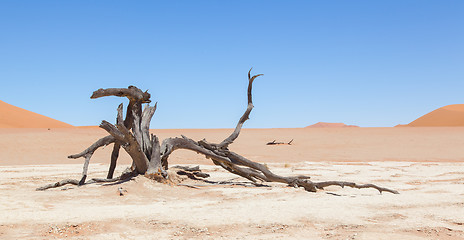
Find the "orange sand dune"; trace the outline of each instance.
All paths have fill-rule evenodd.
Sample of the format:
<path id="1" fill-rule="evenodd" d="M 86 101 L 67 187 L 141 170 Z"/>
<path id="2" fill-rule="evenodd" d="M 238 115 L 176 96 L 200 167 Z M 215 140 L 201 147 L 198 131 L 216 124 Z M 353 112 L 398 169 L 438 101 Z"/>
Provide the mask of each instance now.
<path id="1" fill-rule="evenodd" d="M 440 108 L 428 113 L 412 122 L 406 125 L 412 127 L 445 127 L 464 126 L 464 104 L 453 104 L 455 105 L 450 105 Z"/>
<path id="2" fill-rule="evenodd" d="M 0 100 L 0 128 L 61 128 L 74 127 L 71 125 L 39 114 L 17 107 L 12 105 L 4 102 Z"/>
<path id="3" fill-rule="evenodd" d="M 78 128 L 87 129 L 98 129 L 101 127 L 97 126 L 89 125 L 91 126 L 77 126 Z"/>
<path id="4" fill-rule="evenodd" d="M 332 123 L 322 122 L 318 122 L 318 123 L 305 127 L 308 128 L 338 128 L 353 127 L 357 127 L 359 126 L 351 125 L 347 125 L 343 123 Z"/>

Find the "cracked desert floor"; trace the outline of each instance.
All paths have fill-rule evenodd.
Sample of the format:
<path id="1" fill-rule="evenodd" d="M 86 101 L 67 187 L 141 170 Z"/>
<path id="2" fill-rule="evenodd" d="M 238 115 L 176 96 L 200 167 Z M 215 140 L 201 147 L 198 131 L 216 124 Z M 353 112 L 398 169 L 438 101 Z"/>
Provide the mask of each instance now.
<path id="1" fill-rule="evenodd" d="M 170 165 L 200 166 L 202 171 L 210 174 L 209 182 L 193 187 L 161 184 L 139 176 L 130 181 L 118 184 L 92 184 L 79 187 L 69 186 L 35 192 L 35 188 L 67 178 L 80 178 L 83 159 L 66 159 L 68 155 L 80 152 L 99 138 L 105 136 L 105 132 L 97 128 L 29 129 L 0 129 L 0 239 L 261 239 L 464 239 L 464 127 L 404 128 L 243 129 L 240 136 L 229 148 L 254 161 L 264 163 L 272 170 L 283 175 L 309 175 L 313 181 L 338 180 L 371 183 L 398 190 L 401 194 L 380 193 L 374 189 L 356 189 L 332 187 L 313 193 L 276 183 L 268 183 L 259 187 L 253 186 L 244 179 L 224 171 L 200 155 L 180 149 L 170 157 Z M 197 140 L 205 138 L 211 142 L 218 142 L 229 135 L 232 129 L 179 129 L 175 130 L 152 130 L 160 139 L 184 135 Z M 112 147 L 108 145 L 105 149 L 97 151 L 90 163 L 89 177 L 105 177 Z M 127 154 L 121 153 L 116 175 L 131 164 Z M 294 138 L 292 145 L 266 146 L 271 141 L 287 142 Z M 128 191 L 121 197 L 118 188 Z"/>

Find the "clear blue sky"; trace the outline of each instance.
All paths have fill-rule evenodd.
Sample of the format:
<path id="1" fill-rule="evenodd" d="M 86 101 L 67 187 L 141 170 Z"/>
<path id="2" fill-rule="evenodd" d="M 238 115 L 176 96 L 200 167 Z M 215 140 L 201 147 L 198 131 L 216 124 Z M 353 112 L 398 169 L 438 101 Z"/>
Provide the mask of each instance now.
<path id="1" fill-rule="evenodd" d="M 319 122 L 341 122 L 367 127 L 386 127 L 409 122 L 430 111 L 449 104 L 464 103 L 464 1 L 429 1 L 425 0 L 387 1 L 129 1 L 2 1 L 0 5 L 0 100 L 75 125 L 98 125 L 103 119 L 114 121 L 117 106 L 123 99 L 114 97 L 92 100 L 88 97 L 98 88 L 137 86 L 152 93 L 152 101 L 158 101 L 158 109 L 152 122 L 152 128 L 233 128 L 244 110 L 246 103 L 247 70 L 253 66 L 253 73 L 264 73 L 254 84 L 254 109 L 245 127 L 254 128 L 283 127 L 302 127 Z"/>

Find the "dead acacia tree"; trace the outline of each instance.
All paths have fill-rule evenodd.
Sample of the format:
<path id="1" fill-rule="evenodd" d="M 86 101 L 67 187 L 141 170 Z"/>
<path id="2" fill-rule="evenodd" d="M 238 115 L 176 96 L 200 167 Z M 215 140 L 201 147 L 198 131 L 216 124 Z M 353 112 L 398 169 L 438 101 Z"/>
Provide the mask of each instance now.
<path id="1" fill-rule="evenodd" d="M 125 119 L 123 119 L 123 105 L 118 105 L 116 125 L 103 120 L 100 126 L 110 134 L 100 139 L 82 152 L 68 157 L 74 159 L 82 157 L 85 159 L 81 180 L 73 179 L 67 179 L 38 188 L 36 190 L 44 190 L 68 184 L 82 185 L 94 182 L 111 182 L 128 179 L 139 174 L 160 181 L 169 178 L 167 171 L 169 167 L 168 160 L 170 155 L 177 149 L 183 149 L 190 150 L 203 155 L 217 165 L 232 173 L 247 179 L 254 183 L 265 182 L 280 182 L 296 188 L 301 187 L 310 192 L 314 192 L 325 187 L 334 185 L 343 187 L 347 186 L 355 188 L 375 188 L 381 193 L 385 191 L 397 194 L 397 191 L 371 184 L 358 184 L 353 182 L 337 181 L 331 181 L 315 182 L 311 181 L 309 176 L 281 176 L 270 171 L 266 165 L 254 162 L 234 152 L 230 151 L 228 147 L 239 135 L 242 127 L 253 109 L 252 94 L 253 81 L 262 74 L 250 76 L 251 68 L 248 74 L 248 85 L 247 94 L 248 102 L 246 110 L 238 122 L 232 134 L 219 143 L 211 143 L 205 140 L 196 141 L 185 136 L 164 139 L 161 143 L 156 135 L 149 133 L 150 122 L 158 105 L 150 106 L 150 93 L 142 91 L 136 87 L 99 89 L 92 94 L 92 99 L 108 96 L 128 97 L 129 101 Z M 110 166 L 106 179 L 98 179 L 94 178 L 86 182 L 89 161 L 96 149 L 114 143 Z M 121 146 L 133 160 L 132 166 L 125 171 L 121 176 L 113 178 L 115 168 Z M 142 104 L 147 104 L 143 109 Z"/>

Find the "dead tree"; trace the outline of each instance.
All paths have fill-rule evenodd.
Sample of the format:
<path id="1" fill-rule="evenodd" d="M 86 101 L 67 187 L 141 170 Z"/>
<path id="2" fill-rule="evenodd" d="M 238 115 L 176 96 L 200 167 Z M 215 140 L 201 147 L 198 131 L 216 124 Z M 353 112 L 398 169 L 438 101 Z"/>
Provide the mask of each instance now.
<path id="1" fill-rule="evenodd" d="M 314 192 L 325 187 L 334 185 L 343 187 L 347 186 L 355 188 L 375 188 L 382 194 L 383 191 L 398 194 L 397 191 L 371 184 L 358 184 L 353 182 L 337 181 L 331 181 L 315 182 L 311 181 L 309 176 L 281 176 L 270 171 L 266 165 L 252 161 L 234 152 L 230 151 L 228 147 L 239 135 L 242 127 L 253 109 L 252 94 L 253 81 L 262 74 L 250 76 L 251 68 L 248 74 L 248 85 L 247 94 L 248 102 L 246 110 L 238 122 L 232 134 L 219 143 L 211 143 L 205 140 L 196 141 L 185 136 L 164 139 L 161 143 L 156 135 L 149 133 L 150 122 L 158 105 L 150 106 L 150 93 L 141 91 L 138 87 L 99 89 L 92 94 L 91 99 L 109 96 L 127 97 L 129 102 L 125 119 L 123 119 L 123 104 L 119 105 L 117 112 L 116 125 L 103 120 L 100 127 L 107 131 L 110 135 L 100 139 L 82 152 L 68 157 L 74 159 L 82 157 L 85 159 L 81 180 L 68 179 L 41 187 L 36 190 L 43 190 L 68 184 L 81 185 L 96 182 L 110 182 L 128 179 L 139 174 L 160 181 L 166 180 L 169 176 L 167 172 L 169 167 L 168 160 L 171 154 L 178 149 L 190 150 L 203 155 L 217 165 L 232 173 L 247 179 L 253 183 L 266 182 L 276 182 L 283 183 L 296 188 L 301 187 L 310 192 Z M 114 143 L 107 179 L 92 179 L 86 182 L 88 165 L 93 153 L 99 148 Z M 125 171 L 119 177 L 113 178 L 114 171 L 121 146 L 133 160 L 132 166 Z M 190 175 L 199 175 L 190 171 Z M 143 109 L 142 104 L 147 104 Z"/>
<path id="2" fill-rule="evenodd" d="M 288 142 L 278 142 L 275 140 L 274 140 L 270 142 L 266 143 L 266 145 L 291 145 L 294 139 L 293 139 Z"/>

